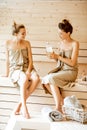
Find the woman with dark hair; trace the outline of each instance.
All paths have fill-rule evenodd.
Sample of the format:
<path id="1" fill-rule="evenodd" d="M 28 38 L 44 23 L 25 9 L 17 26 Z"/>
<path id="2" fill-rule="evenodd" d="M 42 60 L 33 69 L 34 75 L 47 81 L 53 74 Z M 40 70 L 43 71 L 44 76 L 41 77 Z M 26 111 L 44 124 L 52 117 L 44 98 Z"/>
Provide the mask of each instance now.
<path id="1" fill-rule="evenodd" d="M 27 107 L 26 102 L 27 99 L 30 95 L 36 88 L 39 82 L 39 77 L 33 65 L 32 53 L 31 49 L 31 45 L 29 41 L 25 40 L 26 32 L 25 26 L 23 25 L 19 25 L 15 23 L 14 24 L 13 26 L 13 30 L 12 34 L 16 37 L 12 39 L 7 41 L 6 44 L 6 61 L 7 67 L 6 76 L 9 76 L 11 79 L 13 83 L 17 83 L 20 87 L 20 90 L 21 100 L 18 105 L 14 113 L 15 113 L 15 115 L 21 114 L 20 113 L 21 109 L 22 111 L 22 113 L 25 118 L 30 118 L 30 115 L 29 115 Z"/>
<path id="2" fill-rule="evenodd" d="M 66 19 L 62 20 L 58 25 L 58 30 L 59 36 L 61 39 L 61 40 L 58 46 L 58 52 L 60 53 L 57 53 L 53 52 L 49 54 L 49 56 L 51 59 L 55 59 L 56 60 L 58 64 L 57 63 L 57 68 L 49 72 L 46 76 L 42 78 L 42 84 L 45 90 L 46 91 L 50 92 L 53 95 L 56 106 L 56 110 L 61 111 L 61 103 L 63 106 L 63 100 L 59 89 L 62 88 L 69 87 L 73 81 L 74 82 L 76 80 L 78 72 L 78 67 L 77 62 L 79 50 L 79 43 L 75 40 L 71 38 L 71 35 L 73 31 L 73 28 L 69 21 Z"/>

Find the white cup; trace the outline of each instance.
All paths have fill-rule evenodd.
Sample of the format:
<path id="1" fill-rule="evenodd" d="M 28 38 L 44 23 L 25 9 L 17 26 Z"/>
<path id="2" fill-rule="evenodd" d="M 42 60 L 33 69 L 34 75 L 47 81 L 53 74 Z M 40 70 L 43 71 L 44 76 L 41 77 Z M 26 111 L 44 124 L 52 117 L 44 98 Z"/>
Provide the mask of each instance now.
<path id="1" fill-rule="evenodd" d="M 50 45 L 46 45 L 46 49 L 47 53 L 52 53 L 53 51 L 52 46 Z"/>

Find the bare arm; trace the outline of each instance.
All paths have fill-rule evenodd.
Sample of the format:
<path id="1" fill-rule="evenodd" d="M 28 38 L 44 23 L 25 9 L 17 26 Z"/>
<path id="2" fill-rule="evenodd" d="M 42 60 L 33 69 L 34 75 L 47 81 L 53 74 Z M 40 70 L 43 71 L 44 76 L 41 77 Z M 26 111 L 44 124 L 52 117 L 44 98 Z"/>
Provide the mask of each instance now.
<path id="1" fill-rule="evenodd" d="M 74 42 L 73 45 L 73 50 L 72 54 L 71 59 L 67 58 L 63 58 L 62 56 L 58 56 L 58 59 L 67 64 L 71 66 L 75 66 L 75 65 L 77 61 L 79 50 L 79 43 L 78 42 Z"/>
<path id="2" fill-rule="evenodd" d="M 27 42 L 28 51 L 28 55 L 29 61 L 28 70 L 26 70 L 30 73 L 33 67 L 33 62 L 32 55 L 31 46 L 29 42 Z"/>
<path id="3" fill-rule="evenodd" d="M 56 54 L 55 53 L 51 55 L 52 57 L 51 58 L 57 59 L 71 66 L 74 66 L 76 64 L 78 56 L 79 50 L 79 43 L 78 42 L 74 42 L 72 46 L 73 47 L 73 51 L 72 54 L 71 59 L 69 58 L 65 58 Z M 52 56 L 53 55 L 55 56 Z"/>

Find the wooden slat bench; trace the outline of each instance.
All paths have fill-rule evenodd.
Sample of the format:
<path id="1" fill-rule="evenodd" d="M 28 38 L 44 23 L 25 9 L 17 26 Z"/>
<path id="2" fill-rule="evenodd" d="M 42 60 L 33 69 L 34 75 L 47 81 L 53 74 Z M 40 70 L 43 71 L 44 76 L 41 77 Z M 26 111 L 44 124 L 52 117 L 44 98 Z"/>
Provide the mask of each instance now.
<path id="1" fill-rule="evenodd" d="M 31 116 L 31 119 L 27 119 L 29 120 L 23 118 L 20 114 L 20 116 L 17 116 L 11 115 L 11 117 L 8 123 L 8 125 L 7 125 L 5 130 L 10 130 L 8 129 L 13 130 L 65 130 L 69 129 L 72 130 L 76 129 L 83 130 L 87 130 L 87 125 L 85 124 L 86 125 L 73 121 L 67 121 L 63 120 L 65 121 L 54 122 L 50 121 L 48 117 L 44 117 L 40 114 L 35 114 Z"/>
<path id="2" fill-rule="evenodd" d="M 4 78 L 4 79 L 0 81 L 0 128 L 4 128 L 6 125 L 11 114 L 14 109 L 15 106 L 17 105 L 18 101 L 20 98 L 19 92 L 19 88 L 18 87 L 14 87 L 12 83 L 6 78 Z M 46 75 L 49 70 L 50 70 L 56 66 L 56 64 L 54 61 L 47 58 L 46 53 L 45 47 L 46 45 L 45 43 L 35 42 L 31 42 L 34 64 L 35 68 L 36 68 L 38 73 L 41 77 Z M 49 105 L 50 107 L 54 108 L 55 106 L 54 101 L 52 95 L 46 94 L 45 94 L 43 89 L 41 86 L 41 84 L 39 84 L 39 85 L 35 91 L 30 97 L 27 102 L 28 107 L 31 115 L 33 111 L 34 112 L 40 112 L 42 108 Z M 75 87 L 69 88 L 71 89 L 66 89 L 62 90 L 62 94 L 64 98 L 65 97 L 71 95 L 76 95 L 79 100 L 84 104 L 87 105 L 87 85 L 76 84 Z M 86 43 L 82 43 L 81 45 L 80 43 L 80 49 L 79 58 L 78 63 L 79 61 L 79 72 L 80 70 L 80 65 L 81 65 L 85 66 L 82 71 L 86 71 L 84 72 L 87 73 L 87 68 L 86 70 L 87 64 L 87 45 Z M 2 69 L 0 69 L 0 74 L 6 73 L 5 72 L 5 51 L 4 46 L 3 44 L 0 48 L 0 66 L 2 66 Z M 51 43 L 54 49 L 55 50 L 56 50 L 55 45 L 56 47 L 56 43 Z M 80 74 L 82 72 L 78 73 Z"/>

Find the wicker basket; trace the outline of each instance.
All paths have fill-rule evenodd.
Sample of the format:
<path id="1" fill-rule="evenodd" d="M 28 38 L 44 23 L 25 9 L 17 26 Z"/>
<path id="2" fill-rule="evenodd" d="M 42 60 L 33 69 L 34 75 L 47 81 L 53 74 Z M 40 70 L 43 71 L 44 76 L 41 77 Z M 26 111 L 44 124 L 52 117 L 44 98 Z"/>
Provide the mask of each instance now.
<path id="1" fill-rule="evenodd" d="M 81 123 L 86 123 L 87 121 L 87 107 L 82 106 L 85 108 L 81 109 L 72 107 L 68 107 L 63 105 L 62 110 L 63 108 L 63 112 L 67 120 L 68 119 L 69 119 L 77 121 Z"/>

